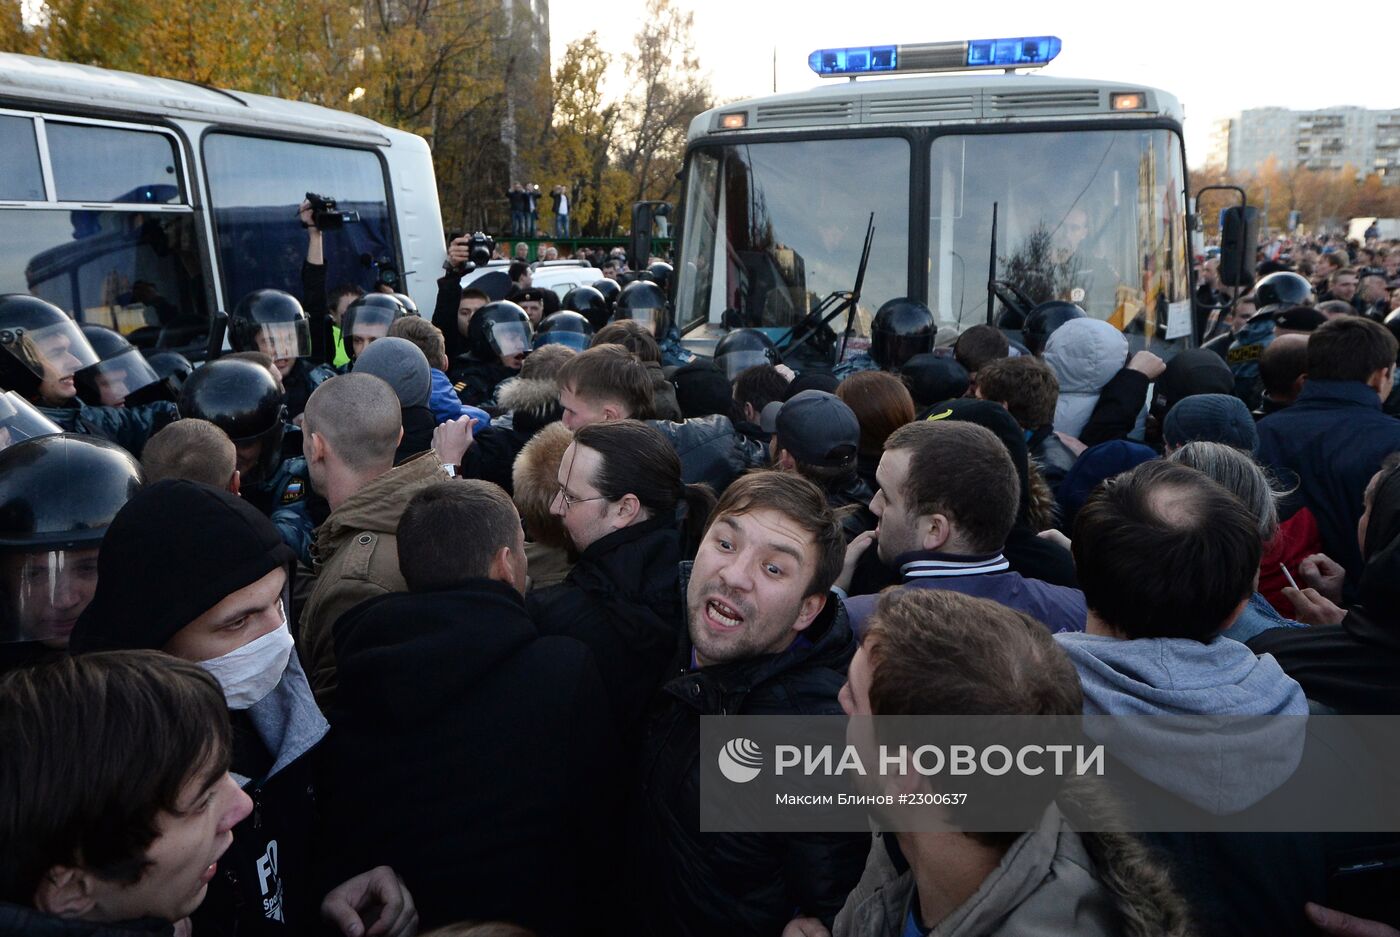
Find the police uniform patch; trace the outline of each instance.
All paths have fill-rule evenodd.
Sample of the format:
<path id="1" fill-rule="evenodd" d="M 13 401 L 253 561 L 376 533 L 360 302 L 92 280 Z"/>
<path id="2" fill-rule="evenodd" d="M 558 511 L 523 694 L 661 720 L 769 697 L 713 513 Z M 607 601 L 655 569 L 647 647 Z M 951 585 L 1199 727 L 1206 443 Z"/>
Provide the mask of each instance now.
<path id="1" fill-rule="evenodd" d="M 304 487 L 302 483 L 294 481 L 289 483 L 282 493 L 281 502 L 283 505 L 298 502 L 304 497 Z"/>

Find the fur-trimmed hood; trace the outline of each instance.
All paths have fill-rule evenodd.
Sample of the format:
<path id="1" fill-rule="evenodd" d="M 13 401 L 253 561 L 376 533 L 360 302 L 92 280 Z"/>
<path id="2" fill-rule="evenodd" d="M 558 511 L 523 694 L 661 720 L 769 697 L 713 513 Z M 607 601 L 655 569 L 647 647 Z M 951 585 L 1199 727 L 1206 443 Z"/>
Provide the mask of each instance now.
<path id="1" fill-rule="evenodd" d="M 550 378 L 532 378 L 516 377 L 502 383 L 498 388 L 496 400 L 498 411 L 515 411 L 517 424 L 522 413 L 538 418 L 553 415 L 550 419 L 558 419 L 559 405 L 559 388 L 557 382 Z"/>
<path id="2" fill-rule="evenodd" d="M 558 488 L 558 472 L 564 453 L 572 441 L 573 435 L 562 423 L 555 421 L 544 427 L 522 448 L 513 465 L 512 477 L 514 501 L 524 521 L 529 538 L 535 542 L 554 547 L 567 547 L 569 541 L 560 519 L 550 514 L 550 505 Z M 529 383 L 549 383 L 540 381 L 533 381 Z"/>

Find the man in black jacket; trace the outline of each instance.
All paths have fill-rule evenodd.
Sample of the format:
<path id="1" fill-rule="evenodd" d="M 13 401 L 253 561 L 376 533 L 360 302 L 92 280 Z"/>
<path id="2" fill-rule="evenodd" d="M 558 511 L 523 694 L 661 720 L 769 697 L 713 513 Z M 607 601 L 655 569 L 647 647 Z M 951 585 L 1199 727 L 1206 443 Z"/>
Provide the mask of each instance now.
<path id="1" fill-rule="evenodd" d="M 230 772 L 253 802 L 253 811 L 233 828 L 233 843 L 209 875 L 207 896 L 191 918 L 198 934 L 280 937 L 314 930 L 318 915 L 331 916 L 341 933 L 354 937 L 379 924 L 378 932 L 404 937 L 416 928 L 412 899 L 391 869 L 352 869 L 343 884 L 327 894 L 326 851 L 318 818 L 336 829 L 349 823 L 345 818 L 328 818 L 318 810 L 316 759 L 329 727 L 314 700 L 295 649 L 286 611 L 290 603 L 290 573 L 295 557 L 271 522 L 239 497 L 195 482 L 168 480 L 144 488 L 130 500 L 109 527 L 99 559 L 98 589 L 73 631 L 69 650 L 74 654 L 114 650 L 154 649 L 200 665 L 222 686 L 232 728 Z M 160 560 L 153 563 L 149 545 L 162 544 Z"/>
<path id="2" fill-rule="evenodd" d="M 752 834 L 706 833 L 699 830 L 700 726 L 703 715 L 830 715 L 841 711 L 837 697 L 856 645 L 841 603 L 828 592 L 843 564 L 844 536 L 819 487 L 793 473 L 757 472 L 736 480 L 720 501 L 697 554 L 686 588 L 688 634 L 672 676 L 653 705 L 644 737 L 639 817 L 633 827 L 632 858 L 638 933 L 684 935 L 776 935 L 796 916 L 817 917 L 829 925 L 861 874 L 869 838 L 850 834 Z"/>
<path id="3" fill-rule="evenodd" d="M 661 432 L 643 422 L 629 420 L 591 425 L 580 429 L 561 460 L 552 514 L 560 517 L 580 558 L 562 584 L 532 593 L 528 605 L 542 633 L 564 634 L 579 639 L 594 652 L 609 693 L 616 724 L 630 742 L 647 705 L 666 676 L 680 642 L 677 583 L 680 561 L 689 557 L 704 528 L 714 497 L 706 488 L 683 483 L 679 458 Z M 679 505 L 685 504 L 684 533 L 676 521 Z"/>
<path id="4" fill-rule="evenodd" d="M 547 935 L 597 932 L 604 916 L 605 883 L 614 876 L 608 835 L 616 826 L 611 798 L 616 760 L 603 684 L 589 649 L 571 638 L 539 635 L 522 600 L 527 566 L 519 515 L 503 491 L 487 482 L 463 479 L 427 486 L 408 503 L 397 530 L 399 568 L 410 591 L 372 598 L 347 612 L 333 628 L 339 679 L 326 764 L 334 783 L 323 792 L 332 814 L 352 810 L 359 820 L 336 829 L 340 867 L 353 868 L 365 854 L 390 858 L 414 893 L 425 929 L 469 919 L 511 921 Z"/>

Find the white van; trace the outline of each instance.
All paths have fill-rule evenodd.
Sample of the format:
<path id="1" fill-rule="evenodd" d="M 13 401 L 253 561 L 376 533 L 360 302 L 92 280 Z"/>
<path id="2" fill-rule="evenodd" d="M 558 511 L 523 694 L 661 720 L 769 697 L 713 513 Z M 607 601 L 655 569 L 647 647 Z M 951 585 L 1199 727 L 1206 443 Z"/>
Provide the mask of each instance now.
<path id="1" fill-rule="evenodd" d="M 0 52 L 0 263 L 0 292 L 31 292 L 71 312 L 78 320 L 116 328 L 142 347 L 165 347 L 196 353 L 204 345 L 214 310 L 230 311 L 247 292 L 266 287 L 286 290 L 311 305 L 325 298 L 300 296 L 307 238 L 295 214 L 307 192 L 328 196 L 360 219 L 325 234 L 327 288 L 353 284 L 369 290 L 377 281 L 393 279 L 423 308 L 432 309 L 445 250 L 431 154 L 424 139 L 351 114 L 299 102 Z"/>

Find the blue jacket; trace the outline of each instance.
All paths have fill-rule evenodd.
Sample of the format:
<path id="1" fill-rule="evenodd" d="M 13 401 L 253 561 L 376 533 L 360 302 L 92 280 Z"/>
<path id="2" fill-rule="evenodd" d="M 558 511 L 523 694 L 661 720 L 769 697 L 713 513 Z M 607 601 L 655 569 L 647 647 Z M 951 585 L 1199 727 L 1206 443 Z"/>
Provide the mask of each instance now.
<path id="1" fill-rule="evenodd" d="M 439 425 L 450 420 L 465 416 L 478 419 L 473 431 L 479 431 L 491 426 L 491 416 L 479 408 L 463 404 L 445 372 L 434 368 L 431 371 L 431 390 L 429 403 L 435 422 Z"/>
<path id="2" fill-rule="evenodd" d="M 1087 610 L 1084 595 L 1078 590 L 1025 578 L 1010 569 L 1007 560 L 1000 553 L 987 556 L 974 557 L 928 552 L 903 554 L 897 559 L 903 578 L 901 588 L 922 588 L 943 589 L 993 601 L 1024 613 L 1044 624 L 1052 632 L 1081 632 L 1085 629 Z M 863 636 L 868 619 L 878 601 L 879 595 L 864 595 L 848 598 L 845 602 L 853 630 Z"/>
<path id="3" fill-rule="evenodd" d="M 1364 564 L 1357 540 L 1357 525 L 1363 511 L 1363 495 L 1366 485 L 1389 453 L 1400 450 L 1400 420 L 1383 413 L 1377 392 L 1359 381 L 1307 380 L 1296 403 L 1259 421 L 1259 461 L 1275 471 L 1285 485 L 1297 487 L 1286 508 L 1309 507 L 1317 519 L 1325 552 L 1347 570 L 1348 584 L 1354 586 Z"/>
<path id="4" fill-rule="evenodd" d="M 1306 628 L 1308 624 L 1284 618 L 1278 613 L 1262 594 L 1254 592 L 1245 608 L 1229 628 L 1221 632 L 1221 636 L 1243 643 L 1247 642 L 1264 631 L 1279 628 Z"/>

